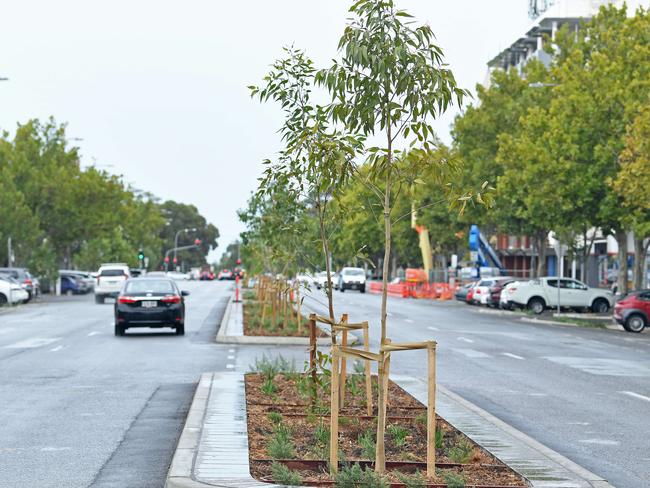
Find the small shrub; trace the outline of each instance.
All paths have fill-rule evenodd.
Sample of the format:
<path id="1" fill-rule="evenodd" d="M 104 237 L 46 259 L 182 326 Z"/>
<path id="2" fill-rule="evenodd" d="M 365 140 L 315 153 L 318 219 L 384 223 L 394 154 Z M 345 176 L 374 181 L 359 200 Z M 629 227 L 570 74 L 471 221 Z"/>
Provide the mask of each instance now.
<path id="1" fill-rule="evenodd" d="M 449 458 L 454 462 L 460 464 L 464 464 L 468 462 L 471 458 L 473 453 L 474 448 L 472 444 L 468 441 L 466 439 L 462 439 L 454 446 L 449 449 L 448 454 Z"/>
<path id="2" fill-rule="evenodd" d="M 314 438 L 316 443 L 323 444 L 328 444 L 330 440 L 330 429 L 322 423 L 316 426 L 314 434 Z"/>
<path id="3" fill-rule="evenodd" d="M 277 430 L 267 445 L 267 452 L 272 459 L 292 459 L 295 455 L 294 447 L 289 435 L 286 432 Z"/>
<path id="4" fill-rule="evenodd" d="M 300 474 L 296 471 L 289 469 L 286 465 L 277 462 L 273 462 L 271 466 L 272 476 L 273 481 L 281 485 L 290 486 L 302 486 L 302 480 Z"/>
<path id="5" fill-rule="evenodd" d="M 387 431 L 396 447 L 401 447 L 405 444 L 406 438 L 409 434 L 409 430 L 399 425 L 393 424 L 387 427 Z"/>
<path id="6" fill-rule="evenodd" d="M 372 430 L 366 430 L 363 434 L 359 435 L 358 440 L 360 446 L 362 450 L 362 455 L 366 458 L 370 460 L 375 460 L 376 447 L 374 437 Z"/>
<path id="7" fill-rule="evenodd" d="M 335 476 L 335 486 L 339 488 L 357 488 L 361 487 L 366 488 L 388 488 L 389 484 L 370 468 L 363 469 L 357 464 L 349 466 L 343 466 Z"/>
<path id="8" fill-rule="evenodd" d="M 298 374 L 295 381 L 296 389 L 300 398 L 304 400 L 308 399 L 310 394 L 310 380 L 306 375 L 302 375 Z"/>
<path id="9" fill-rule="evenodd" d="M 426 425 L 428 421 L 427 413 L 426 412 L 422 412 L 415 417 L 415 421 L 418 423 Z"/>
<path id="10" fill-rule="evenodd" d="M 266 378 L 263 383 L 260 389 L 265 395 L 272 396 L 276 393 L 277 389 L 277 388 L 273 382 L 272 378 Z"/>
<path id="11" fill-rule="evenodd" d="M 420 471 L 416 471 L 415 473 L 411 475 L 398 472 L 395 473 L 400 482 L 405 485 L 406 488 L 427 488 L 427 479 Z"/>
<path id="12" fill-rule="evenodd" d="M 276 412 L 269 412 L 267 415 L 268 420 L 273 424 L 276 425 L 281 423 L 283 419 L 282 415 L 280 413 Z"/>
<path id="13" fill-rule="evenodd" d="M 443 478 L 446 484 L 447 484 L 447 488 L 465 488 L 466 484 L 465 483 L 465 479 L 460 475 L 453 473 L 443 473 Z"/>

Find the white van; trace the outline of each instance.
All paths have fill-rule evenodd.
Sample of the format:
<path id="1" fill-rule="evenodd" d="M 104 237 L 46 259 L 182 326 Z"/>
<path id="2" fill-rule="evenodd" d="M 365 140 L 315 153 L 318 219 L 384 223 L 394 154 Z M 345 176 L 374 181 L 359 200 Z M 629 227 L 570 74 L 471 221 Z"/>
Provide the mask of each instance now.
<path id="1" fill-rule="evenodd" d="M 100 266 L 97 275 L 97 280 L 95 286 L 95 299 L 96 303 L 104 303 L 106 297 L 117 297 L 123 286 L 130 276 L 129 266 L 124 263 L 105 263 Z"/>

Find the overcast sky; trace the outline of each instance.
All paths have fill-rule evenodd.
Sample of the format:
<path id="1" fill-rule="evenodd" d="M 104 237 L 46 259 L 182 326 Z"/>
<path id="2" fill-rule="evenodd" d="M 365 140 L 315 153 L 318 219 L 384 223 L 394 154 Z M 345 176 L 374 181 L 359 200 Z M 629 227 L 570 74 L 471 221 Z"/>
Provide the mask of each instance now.
<path id="1" fill-rule="evenodd" d="M 14 132 L 17 123 L 53 115 L 58 122 L 67 122 L 69 137 L 78 138 L 85 166 L 94 163 L 111 172 L 123 175 L 125 181 L 160 197 L 193 204 L 221 231 L 217 256 L 242 230 L 236 215 L 256 185 L 263 159 L 272 157 L 280 146 L 276 132 L 281 120 L 279 109 L 272 105 L 263 106 L 249 98 L 246 85 L 259 83 L 272 61 L 281 55 L 282 46 L 292 44 L 305 50 L 321 67 L 336 55 L 336 45 L 344 26 L 350 0 L 255 0 L 232 2 L 213 0 L 152 0 L 97 2 L 85 0 L 1 0 L 0 5 L 0 75 L 11 79 L 0 84 L 0 128 Z M 397 5 L 410 11 L 418 20 L 431 25 L 461 86 L 471 89 L 486 76 L 486 62 L 522 34 L 529 23 L 526 0 L 479 1 L 475 0 L 397 0 Z M 439 134 L 446 142 L 455 111 L 435 122 Z"/>

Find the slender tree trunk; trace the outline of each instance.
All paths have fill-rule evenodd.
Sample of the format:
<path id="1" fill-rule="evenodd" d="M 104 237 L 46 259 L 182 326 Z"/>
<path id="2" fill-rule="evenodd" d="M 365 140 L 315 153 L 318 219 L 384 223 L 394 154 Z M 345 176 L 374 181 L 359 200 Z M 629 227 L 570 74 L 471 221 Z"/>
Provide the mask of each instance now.
<path id="1" fill-rule="evenodd" d="M 635 236 L 634 243 L 635 260 L 634 263 L 634 280 L 633 285 L 635 290 L 639 290 L 643 288 L 643 284 L 645 272 L 645 256 L 646 248 L 644 245 L 644 239 Z"/>
<path id="2" fill-rule="evenodd" d="M 535 238 L 536 242 L 538 258 L 537 263 L 536 277 L 539 278 L 545 275 L 546 263 L 546 236 L 547 234 L 543 231 L 541 231 L 536 234 Z M 559 260 L 558 262 L 558 271 L 559 269 Z"/>
<path id="3" fill-rule="evenodd" d="M 319 194 L 317 204 L 318 208 L 319 222 L 319 227 L 321 239 L 326 266 L 327 279 L 326 284 L 326 292 L 328 300 L 328 311 L 330 320 L 334 320 L 333 298 L 331 276 L 331 266 L 329 244 L 324 224 L 325 214 Z M 332 333 L 332 343 L 336 343 L 335 335 Z"/>
<path id="4" fill-rule="evenodd" d="M 620 294 L 625 295 L 628 293 L 628 272 L 627 255 L 628 257 L 627 233 L 624 229 L 615 231 L 615 235 L 618 245 L 619 268 L 618 281 L 618 290 Z"/>

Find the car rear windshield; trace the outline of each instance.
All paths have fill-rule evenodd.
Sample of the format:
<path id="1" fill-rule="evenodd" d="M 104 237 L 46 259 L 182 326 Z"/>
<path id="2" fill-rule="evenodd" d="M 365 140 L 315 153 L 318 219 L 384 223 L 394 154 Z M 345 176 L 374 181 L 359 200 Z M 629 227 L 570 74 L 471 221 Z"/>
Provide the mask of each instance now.
<path id="1" fill-rule="evenodd" d="M 123 276 L 126 274 L 124 270 L 120 269 L 105 269 L 101 271 L 100 276 Z"/>
<path id="2" fill-rule="evenodd" d="M 164 294 L 174 293 L 175 289 L 171 281 L 165 280 L 138 280 L 127 282 L 125 293 L 130 294 L 141 293 Z"/>
<path id="3" fill-rule="evenodd" d="M 343 274 L 348 275 L 358 276 L 362 276 L 365 274 L 363 270 L 361 269 L 348 269 L 343 272 Z"/>

